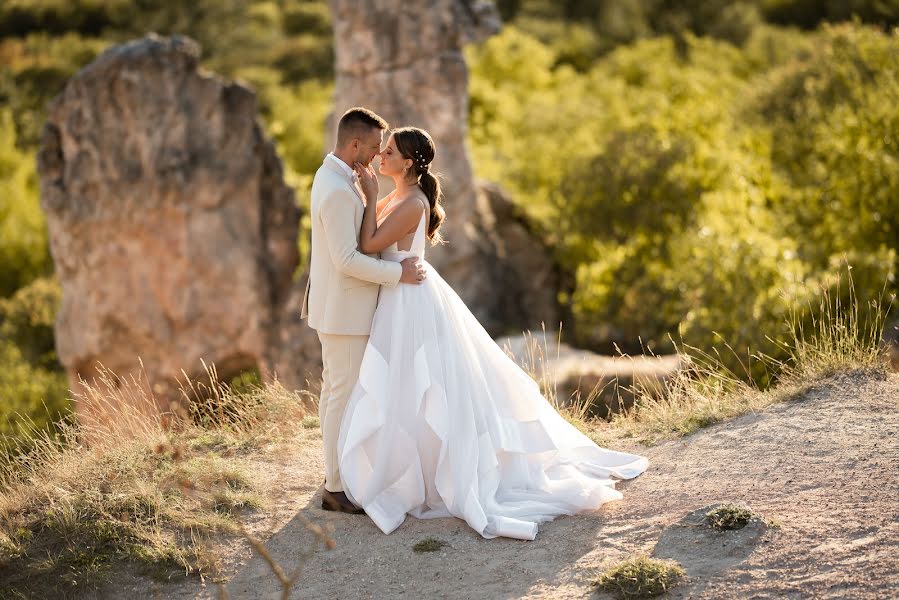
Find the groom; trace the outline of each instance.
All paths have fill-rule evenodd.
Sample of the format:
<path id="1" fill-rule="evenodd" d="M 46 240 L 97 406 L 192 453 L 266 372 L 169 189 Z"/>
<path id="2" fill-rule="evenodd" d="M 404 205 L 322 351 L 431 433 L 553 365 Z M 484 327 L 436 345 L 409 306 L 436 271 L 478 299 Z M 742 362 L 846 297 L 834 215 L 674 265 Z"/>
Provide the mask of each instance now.
<path id="1" fill-rule="evenodd" d="M 308 317 L 308 326 L 317 331 L 322 347 L 323 379 L 319 408 L 325 463 L 325 483 L 322 495 L 322 509 L 359 514 L 365 512 L 350 502 L 343 490 L 336 449 L 341 422 L 348 399 L 359 375 L 360 366 L 370 331 L 381 285 L 394 286 L 399 283 L 418 284 L 424 279 L 424 271 L 417 258 L 411 256 L 400 263 L 379 260 L 358 251 L 359 234 L 364 212 L 364 196 L 353 168 L 355 162 L 366 166 L 380 153 L 383 133 L 389 127 L 381 117 L 364 108 L 354 108 L 347 111 L 339 121 L 335 148 L 326 157 L 314 177 L 311 193 L 311 265 L 301 317 Z"/>

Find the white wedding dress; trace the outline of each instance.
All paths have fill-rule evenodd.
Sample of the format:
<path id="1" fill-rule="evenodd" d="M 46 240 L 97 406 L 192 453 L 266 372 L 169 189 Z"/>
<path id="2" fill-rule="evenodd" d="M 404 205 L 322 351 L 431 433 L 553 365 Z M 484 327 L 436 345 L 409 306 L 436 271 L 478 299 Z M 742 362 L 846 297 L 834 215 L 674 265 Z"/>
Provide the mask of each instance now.
<path id="1" fill-rule="evenodd" d="M 423 214 L 409 251 L 398 251 L 396 243 L 382 253 L 382 259 L 399 262 L 410 256 L 422 257 L 427 276 L 423 284 L 382 287 L 358 381 L 347 404 L 338 439 L 338 460 L 345 493 L 387 534 L 398 528 L 408 513 L 419 518 L 458 516 L 485 538 L 504 537 L 534 540 L 538 524 L 562 515 L 600 508 L 603 503 L 621 498 L 613 477 L 629 479 L 641 474 L 649 466 L 645 457 L 603 449 L 566 421 L 541 394 L 537 383 L 500 349 L 453 290 L 424 259 L 426 222 Z"/>

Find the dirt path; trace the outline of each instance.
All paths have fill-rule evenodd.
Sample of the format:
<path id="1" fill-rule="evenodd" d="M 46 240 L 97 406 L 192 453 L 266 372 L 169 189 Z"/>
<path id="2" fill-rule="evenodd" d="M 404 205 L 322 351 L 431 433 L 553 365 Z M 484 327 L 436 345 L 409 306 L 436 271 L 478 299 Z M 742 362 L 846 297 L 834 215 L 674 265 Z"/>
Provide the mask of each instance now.
<path id="1" fill-rule="evenodd" d="M 458 519 L 420 520 L 410 518 L 394 533 L 386 537 L 365 516 L 337 515 L 320 511 L 320 439 L 309 431 L 303 454 L 281 464 L 272 482 L 276 509 L 267 549 L 288 570 L 297 565 L 300 551 L 314 542 L 299 516 L 314 522 L 332 524 L 337 548 L 317 551 L 304 567 L 302 582 L 290 598 L 489 598 L 602 598 L 589 583 L 601 569 L 640 552 L 678 559 L 688 572 L 688 579 L 669 594 L 675 598 L 899 598 L 899 407 L 899 375 L 882 378 L 850 373 L 829 379 L 800 398 L 705 429 L 689 437 L 648 448 L 619 448 L 648 455 L 651 468 L 636 480 L 619 484 L 625 500 L 605 505 L 598 513 L 561 518 L 542 526 L 536 541 L 484 540 Z M 227 586 L 231 598 L 272 599 L 280 597 L 280 587 L 266 564 L 244 547 L 232 553 L 233 574 Z M 700 509 L 716 502 L 744 502 L 776 526 L 759 523 L 738 532 L 716 533 L 694 524 Z M 162 597 L 216 597 L 214 585 L 199 589 L 195 584 L 161 587 Z M 415 554 L 411 545 L 430 535 L 449 543 L 439 552 Z"/>

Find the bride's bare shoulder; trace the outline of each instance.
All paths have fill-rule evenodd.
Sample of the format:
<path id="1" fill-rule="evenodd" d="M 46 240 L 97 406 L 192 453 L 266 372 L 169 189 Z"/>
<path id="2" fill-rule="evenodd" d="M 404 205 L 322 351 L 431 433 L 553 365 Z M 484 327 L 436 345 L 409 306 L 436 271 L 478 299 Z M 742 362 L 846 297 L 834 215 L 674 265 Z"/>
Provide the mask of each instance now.
<path id="1" fill-rule="evenodd" d="M 404 207 L 411 212 L 413 207 L 420 209 L 422 209 L 429 204 L 427 198 L 421 190 L 414 190 L 405 194 L 404 196 L 396 198 L 396 204 L 397 208 Z"/>
<path id="2" fill-rule="evenodd" d="M 409 194 L 410 199 L 414 199 L 421 207 L 423 210 L 427 210 L 430 205 L 429 201 L 426 195 L 423 190 L 419 189 L 415 189 L 412 193 Z"/>
<path id="3" fill-rule="evenodd" d="M 393 217 L 393 220 L 400 220 L 412 222 L 416 222 L 421 214 L 423 207 L 420 200 L 415 193 L 407 193 L 402 196 L 398 196 L 389 205 L 384 207 L 383 213 L 381 216 L 381 221 L 386 222 L 388 218 Z"/>

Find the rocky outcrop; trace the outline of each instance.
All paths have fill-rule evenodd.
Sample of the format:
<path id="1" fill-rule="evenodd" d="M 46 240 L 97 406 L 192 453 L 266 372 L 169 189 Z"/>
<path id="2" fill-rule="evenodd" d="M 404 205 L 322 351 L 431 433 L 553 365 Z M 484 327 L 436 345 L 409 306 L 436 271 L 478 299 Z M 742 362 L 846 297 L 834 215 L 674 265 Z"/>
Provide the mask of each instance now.
<path id="1" fill-rule="evenodd" d="M 200 50 L 196 43 L 183 37 L 162 38 L 151 36 L 110 49 L 75 75 L 50 107 L 38 155 L 42 206 L 46 213 L 53 257 L 63 296 L 55 327 L 57 351 L 76 388 L 79 377 L 91 378 L 100 364 L 123 377 L 142 368 L 156 398 L 167 402 L 178 397 L 177 379 L 204 377 L 203 362 L 216 365 L 220 380 L 254 367 L 271 376 L 283 353 L 284 315 L 296 294 L 293 276 L 298 264 L 297 237 L 300 214 L 292 189 L 284 183 L 280 159 L 258 123 L 256 98 L 253 91 L 197 69 Z"/>
<path id="2" fill-rule="evenodd" d="M 537 330 L 544 324 L 551 329 L 557 327 L 563 315 L 557 299 L 558 292 L 563 286 L 563 273 L 551 257 L 551 249 L 542 241 L 543 236 L 508 197 L 498 185 L 480 180 L 476 185 L 476 201 L 474 215 L 466 225 L 466 241 L 470 253 L 478 258 L 476 263 L 459 263 L 456 270 L 451 269 L 444 277 L 448 277 L 482 324 L 492 335 L 517 334 L 525 330 Z"/>
<path id="3" fill-rule="evenodd" d="M 557 324 L 561 316 L 556 297 L 560 286 L 548 251 L 520 217 L 512 215 L 511 203 L 493 186 L 482 192 L 475 183 L 465 146 L 468 106 L 468 72 L 462 52 L 464 44 L 486 38 L 499 30 L 500 22 L 494 4 L 469 0 L 433 0 L 410 3 L 376 0 L 329 0 L 335 32 L 336 76 L 334 115 L 338 116 L 352 106 L 363 105 L 383 116 L 393 126 L 414 125 L 429 130 L 438 147 L 435 169 L 443 175 L 447 216 L 444 233 L 448 243 L 428 250 L 429 259 L 493 335 L 539 327 L 542 321 Z M 390 189 L 393 182 L 382 181 L 382 189 Z M 333 119 L 328 131 L 333 135 Z"/>
<path id="4" fill-rule="evenodd" d="M 646 393 L 655 398 L 666 397 L 666 383 L 689 366 L 688 358 L 680 355 L 650 356 L 602 356 L 586 350 L 573 348 L 558 341 L 554 332 L 548 332 L 546 336 L 531 333 L 523 335 L 500 338 L 496 341 L 519 365 L 540 383 L 545 395 L 561 406 L 582 402 L 590 403 L 586 414 L 603 418 L 632 407 L 637 393 Z"/>

